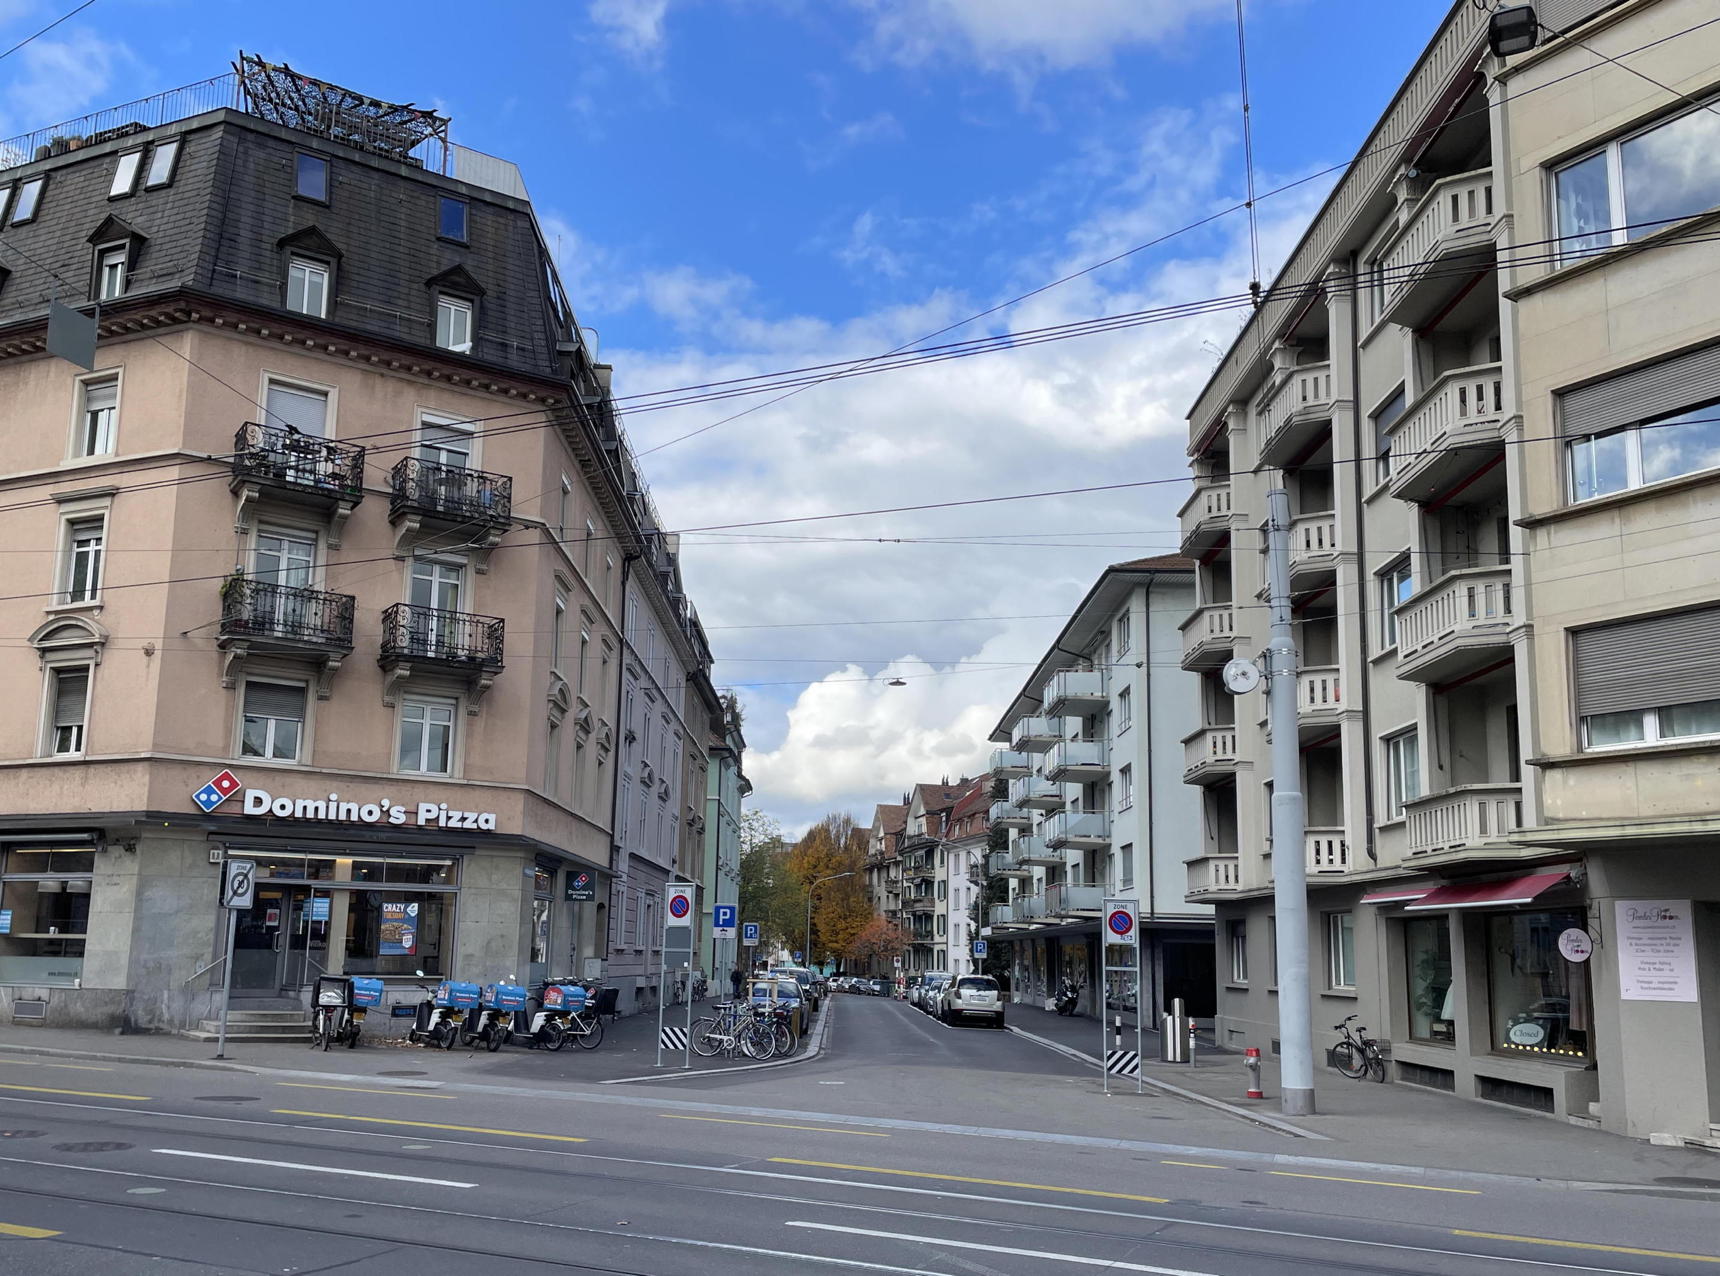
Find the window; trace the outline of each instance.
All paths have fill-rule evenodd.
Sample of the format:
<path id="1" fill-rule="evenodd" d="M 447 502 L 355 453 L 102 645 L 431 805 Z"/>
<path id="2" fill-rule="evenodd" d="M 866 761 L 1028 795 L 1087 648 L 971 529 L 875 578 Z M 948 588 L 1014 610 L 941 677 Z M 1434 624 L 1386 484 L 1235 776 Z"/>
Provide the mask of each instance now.
<path id="1" fill-rule="evenodd" d="M 62 586 L 63 602 L 69 604 L 96 602 L 100 591 L 105 543 L 105 517 L 73 519 L 67 523 L 67 548 Z"/>
<path id="2" fill-rule="evenodd" d="M 39 176 L 23 182 L 18 189 L 9 224 L 18 225 L 33 221 L 39 212 L 42 193 L 47 178 Z"/>
<path id="3" fill-rule="evenodd" d="M 1692 473 L 1720 467 L 1720 403 L 1711 403 L 1682 412 L 1646 420 L 1639 424 L 1571 439 L 1566 443 L 1572 501 L 1578 502 Z"/>
<path id="4" fill-rule="evenodd" d="M 559 671 L 562 663 L 564 636 L 567 606 L 565 597 L 559 595 L 554 599 L 551 638 L 550 665 L 552 670 Z"/>
<path id="5" fill-rule="evenodd" d="M 179 139 L 173 138 L 162 142 L 156 145 L 151 155 L 148 171 L 145 181 L 145 189 L 152 189 L 169 184 L 172 180 L 181 143 Z"/>
<path id="6" fill-rule="evenodd" d="M 122 153 L 118 158 L 114 176 L 110 189 L 109 198 L 128 196 L 134 192 L 141 167 L 143 151 L 138 150 Z"/>
<path id="7" fill-rule="evenodd" d="M 1379 583 L 1381 616 L 1381 648 L 1395 647 L 1398 642 L 1398 627 L 1396 608 L 1413 596 L 1415 590 L 1411 560 L 1406 556 L 1384 569 L 1378 576 Z"/>
<path id="8" fill-rule="evenodd" d="M 346 909 L 343 974 L 410 975 L 420 970 L 427 976 L 438 977 L 449 973 L 442 960 L 452 956 L 456 896 L 452 888 L 441 892 L 364 889 L 341 891 Z"/>
<path id="9" fill-rule="evenodd" d="M 126 245 L 103 246 L 97 250 L 96 281 L 96 300 L 106 300 L 121 297 L 126 291 L 128 250 Z"/>
<path id="10" fill-rule="evenodd" d="M 1389 819 L 1403 817 L 1405 804 L 1421 796 L 1420 781 L 1419 738 L 1414 729 L 1387 738 L 1385 742 Z"/>
<path id="11" fill-rule="evenodd" d="M 296 155 L 295 176 L 295 194 L 300 197 L 327 203 L 329 199 L 330 173 L 328 159 L 314 155 L 301 152 Z"/>
<path id="12" fill-rule="evenodd" d="M 326 317 L 330 275 L 328 267 L 322 263 L 303 258 L 294 257 L 289 261 L 287 291 L 287 309 L 316 317 Z"/>
<path id="13" fill-rule="evenodd" d="M 1418 917 L 1405 920 L 1404 927 L 1410 1034 L 1416 1040 L 1450 1043 L 1455 1040 L 1456 1000 L 1457 992 L 1453 979 L 1450 929 L 1445 917 Z"/>
<path id="14" fill-rule="evenodd" d="M 625 844 L 626 820 L 626 812 L 630 809 L 631 797 L 631 781 L 624 775 L 621 781 L 619 797 L 616 804 L 615 835 L 618 841 Z"/>
<path id="15" fill-rule="evenodd" d="M 561 745 L 561 732 L 559 724 L 552 720 L 547 725 L 544 790 L 552 796 L 558 795 Z"/>
<path id="16" fill-rule="evenodd" d="M 1567 929 L 1587 930 L 1587 920 L 1581 908 L 1497 914 L 1486 917 L 1492 1049 L 1501 1053 L 1582 1059 L 1590 1056 L 1592 1015 L 1587 964 L 1568 961 L 1558 949 L 1558 936 Z"/>
<path id="17" fill-rule="evenodd" d="M 1405 391 L 1401 388 L 1373 416 L 1376 464 L 1376 482 L 1383 482 L 1390 478 L 1392 470 L 1390 427 L 1404 414 L 1406 406 Z"/>
<path id="18" fill-rule="evenodd" d="M 1554 201 L 1565 257 L 1576 257 L 1651 234 L 1669 222 L 1706 211 L 1720 203 L 1720 119 L 1707 104 L 1610 143 L 1598 151 L 1556 170 L 1554 177 Z"/>
<path id="19" fill-rule="evenodd" d="M 1132 765 L 1124 765 L 1119 768 L 1117 774 L 1117 810 L 1123 810 L 1130 808 L 1133 802 L 1133 776 Z"/>
<path id="20" fill-rule="evenodd" d="M 74 454 L 82 458 L 112 454 L 115 449 L 115 423 L 120 379 L 116 374 L 93 379 L 81 380 L 78 384 L 79 405 Z"/>
<path id="21" fill-rule="evenodd" d="M 1347 911 L 1327 914 L 1328 985 L 1335 989 L 1353 989 L 1356 983 L 1356 969 L 1353 913 Z"/>
<path id="22" fill-rule="evenodd" d="M 437 465 L 458 469 L 471 469 L 474 441 L 471 423 L 449 418 L 426 416 L 420 420 L 418 452 L 422 459 Z"/>
<path id="23" fill-rule="evenodd" d="M 402 705 L 397 768 L 402 771 L 429 774 L 449 774 L 451 770 L 455 714 L 455 706 L 452 701 L 426 698 L 406 698 Z"/>
<path id="24" fill-rule="evenodd" d="M 1248 980 L 1248 955 L 1246 931 L 1246 922 L 1242 920 L 1233 920 L 1227 923 L 1226 930 L 1229 960 L 1229 981 L 1235 984 L 1246 984 Z"/>
<path id="25" fill-rule="evenodd" d="M 585 760 L 585 743 L 579 739 L 576 732 L 572 781 L 572 801 L 577 805 L 582 801 L 583 779 Z"/>
<path id="26" fill-rule="evenodd" d="M 0 983 L 73 986 L 81 980 L 93 880 L 94 848 L 48 849 L 32 847 L 14 847 L 5 851 L 0 889 L 0 907 L 12 913 L 12 929 L 0 938 Z"/>
<path id="27" fill-rule="evenodd" d="M 326 437 L 328 430 L 329 394 L 325 391 L 271 380 L 266 385 L 265 396 L 266 424 L 272 427 L 293 429 L 300 433 L 317 437 Z"/>
<path id="28" fill-rule="evenodd" d="M 1571 636 L 1577 711 L 1583 748 L 1594 750 L 1720 736 L 1720 642 L 1720 608 L 1712 607 L 1649 617 L 1576 631 Z"/>
<path id="29" fill-rule="evenodd" d="M 89 666 L 55 668 L 50 671 L 48 740 L 47 753 L 57 756 L 82 754 L 85 750 L 90 677 Z"/>
<path id="30" fill-rule="evenodd" d="M 467 300 L 443 295 L 437 297 L 436 332 L 436 344 L 440 347 L 459 353 L 471 353 L 473 337 L 473 304 Z"/>
<path id="31" fill-rule="evenodd" d="M 241 756 L 280 761 L 300 761 L 306 705 L 305 685 L 247 680 L 244 687 Z"/>
<path id="32" fill-rule="evenodd" d="M 1116 626 L 1116 642 L 1115 651 L 1118 656 L 1125 654 L 1130 650 L 1132 637 L 1131 630 L 1131 617 L 1126 613 L 1117 619 Z"/>
<path id="33" fill-rule="evenodd" d="M 463 243 L 467 241 L 468 206 L 465 201 L 444 195 L 439 198 L 439 222 L 438 231 L 439 237 Z"/>
<path id="34" fill-rule="evenodd" d="M 1132 725 L 1132 688 L 1125 687 L 1119 691 L 1116 702 L 1117 714 L 1117 734 L 1129 730 Z"/>
<path id="35" fill-rule="evenodd" d="M 568 478 L 564 475 L 560 478 L 556 525 L 556 539 L 565 545 L 572 500 L 572 486 Z"/>
<path id="36" fill-rule="evenodd" d="M 582 624 L 579 637 L 579 644 L 575 688 L 576 694 L 583 702 L 590 703 L 586 693 L 586 674 L 591 636 L 589 630 Z"/>
<path id="37" fill-rule="evenodd" d="M 581 568 L 583 573 L 589 581 L 590 573 L 592 544 L 596 537 L 596 525 L 591 519 L 587 519 L 585 525 L 585 536 L 582 552 Z M 605 606 L 609 603 L 608 595 L 609 579 L 606 573 L 605 582 Z M 612 567 L 612 561 L 607 565 Z"/>
<path id="38" fill-rule="evenodd" d="M 1117 867 L 1117 885 L 1119 889 L 1128 889 L 1133 887 L 1134 881 L 1134 844 L 1123 844 L 1118 852 Z"/>

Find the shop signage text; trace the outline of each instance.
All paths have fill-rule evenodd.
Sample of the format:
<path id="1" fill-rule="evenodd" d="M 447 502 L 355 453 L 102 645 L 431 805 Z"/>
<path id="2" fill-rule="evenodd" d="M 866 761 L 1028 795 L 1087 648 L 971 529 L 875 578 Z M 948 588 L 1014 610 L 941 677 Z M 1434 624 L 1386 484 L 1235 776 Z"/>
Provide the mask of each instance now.
<path id="1" fill-rule="evenodd" d="M 244 791 L 243 812 L 247 816 L 338 821 L 399 826 L 411 823 L 419 827 L 492 831 L 498 829 L 495 813 L 453 810 L 445 803 L 418 803 L 411 807 L 394 803 L 388 798 L 366 803 L 344 800 L 332 792 L 325 798 L 307 798 L 277 797 L 264 790 L 249 787 Z"/>
<path id="2" fill-rule="evenodd" d="M 1699 1001 L 1693 929 L 1693 904 L 1687 900 L 1616 900 L 1615 913 L 1621 1000 L 1692 1002 Z"/>

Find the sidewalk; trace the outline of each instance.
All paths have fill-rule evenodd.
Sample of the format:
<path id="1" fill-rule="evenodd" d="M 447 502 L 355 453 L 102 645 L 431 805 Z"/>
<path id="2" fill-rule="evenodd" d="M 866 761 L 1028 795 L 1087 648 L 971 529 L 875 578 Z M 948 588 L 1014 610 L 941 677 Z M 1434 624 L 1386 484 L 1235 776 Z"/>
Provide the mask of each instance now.
<path id="1" fill-rule="evenodd" d="M 1147 1085 L 1165 1084 L 1224 1105 L 1238 1120 L 1250 1116 L 1285 1123 L 1317 1138 L 1283 1137 L 1285 1155 L 1543 1178 L 1640 1185 L 1661 1184 L 1669 1189 L 1703 1187 L 1720 1190 L 1720 1155 L 1700 1149 L 1661 1147 L 1501 1105 L 1462 1099 L 1407 1084 L 1349 1080 L 1323 1065 L 1315 1070 L 1316 1116 L 1284 1117 L 1279 1110 L 1277 1060 L 1262 1060 L 1263 1100 L 1247 1100 L 1248 1079 L 1241 1055 L 1217 1050 L 1208 1039 L 1197 1041 L 1194 1065 L 1159 1063 L 1159 1034 L 1142 1032 L 1142 1076 Z M 1009 1007 L 1009 1026 L 1097 1060 L 1101 1057 L 1101 1030 L 1096 1019 L 1065 1017 L 1027 1005 Z M 1133 1078 L 1111 1078 L 1111 1089 L 1133 1092 Z M 1123 1049 L 1134 1050 L 1133 1022 L 1125 1021 Z"/>

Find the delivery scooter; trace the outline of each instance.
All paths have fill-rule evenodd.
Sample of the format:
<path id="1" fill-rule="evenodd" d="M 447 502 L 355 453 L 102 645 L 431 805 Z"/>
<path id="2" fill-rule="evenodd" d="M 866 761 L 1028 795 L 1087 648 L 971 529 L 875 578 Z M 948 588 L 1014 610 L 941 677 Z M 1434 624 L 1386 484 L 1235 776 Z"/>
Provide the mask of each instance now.
<path id="1" fill-rule="evenodd" d="M 478 1006 L 480 991 L 477 984 L 454 981 L 442 981 L 425 999 L 419 1003 L 413 1025 L 407 1035 L 409 1042 L 427 1045 L 432 1048 L 449 1049 L 461 1035 L 469 1014 Z"/>

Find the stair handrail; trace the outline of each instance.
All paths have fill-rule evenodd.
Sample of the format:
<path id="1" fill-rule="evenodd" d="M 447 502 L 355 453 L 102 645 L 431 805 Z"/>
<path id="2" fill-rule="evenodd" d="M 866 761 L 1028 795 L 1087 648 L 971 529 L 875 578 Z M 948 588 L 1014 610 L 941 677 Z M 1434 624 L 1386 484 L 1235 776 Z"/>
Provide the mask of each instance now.
<path id="1" fill-rule="evenodd" d="M 222 954 L 196 971 L 182 982 L 182 987 L 189 987 L 192 982 L 225 962 L 227 958 L 227 954 Z"/>

